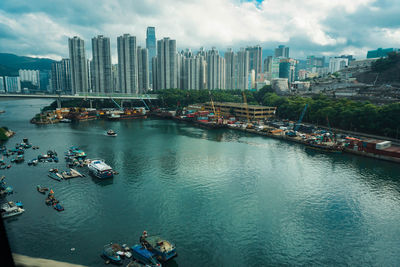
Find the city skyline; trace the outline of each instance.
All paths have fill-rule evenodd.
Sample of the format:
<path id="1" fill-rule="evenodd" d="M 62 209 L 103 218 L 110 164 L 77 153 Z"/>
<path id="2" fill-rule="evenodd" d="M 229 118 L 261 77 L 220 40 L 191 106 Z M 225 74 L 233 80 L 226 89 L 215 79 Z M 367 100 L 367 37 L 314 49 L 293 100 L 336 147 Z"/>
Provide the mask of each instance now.
<path id="1" fill-rule="evenodd" d="M 47 0 L 32 3 L 23 3 L 11 1 L 3 1 L 0 5 L 0 51 L 23 55 L 59 59 L 68 57 L 66 41 L 69 37 L 78 36 L 87 42 L 96 35 L 104 35 L 111 39 L 111 53 L 113 65 L 117 62 L 116 36 L 128 33 L 137 37 L 137 46 L 146 47 L 146 28 L 153 25 L 157 30 L 157 41 L 167 36 L 177 41 L 178 50 L 189 48 L 196 51 L 201 47 L 210 48 L 215 47 L 222 52 L 231 47 L 236 51 L 243 47 L 259 45 L 264 49 L 273 49 L 281 44 L 291 47 L 291 55 L 295 58 L 304 58 L 308 55 L 319 55 L 332 56 L 344 54 L 351 54 L 358 58 L 365 58 L 366 51 L 380 47 L 397 47 L 400 42 L 400 21 L 398 17 L 400 4 L 393 0 L 384 1 L 360 0 L 350 2 L 338 1 L 331 3 L 324 1 L 281 1 L 275 0 L 267 1 L 191 1 L 171 4 L 168 0 L 155 5 L 148 1 L 127 3 L 123 1 L 109 2 L 96 2 L 97 10 L 92 9 L 93 2 L 78 3 L 68 2 L 62 3 L 56 8 Z M 86 57 L 92 58 L 90 46 L 86 46 Z M 174 6 L 173 10 L 167 6 Z"/>

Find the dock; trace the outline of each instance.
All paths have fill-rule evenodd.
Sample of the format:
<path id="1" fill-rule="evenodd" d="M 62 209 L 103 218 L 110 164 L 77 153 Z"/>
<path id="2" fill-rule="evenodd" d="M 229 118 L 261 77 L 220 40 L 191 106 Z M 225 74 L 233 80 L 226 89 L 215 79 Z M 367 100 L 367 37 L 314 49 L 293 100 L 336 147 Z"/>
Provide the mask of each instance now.
<path id="1" fill-rule="evenodd" d="M 76 170 L 71 168 L 69 172 L 65 171 L 62 172 L 61 175 L 63 179 L 67 179 L 80 177 L 84 177 L 85 176 Z"/>

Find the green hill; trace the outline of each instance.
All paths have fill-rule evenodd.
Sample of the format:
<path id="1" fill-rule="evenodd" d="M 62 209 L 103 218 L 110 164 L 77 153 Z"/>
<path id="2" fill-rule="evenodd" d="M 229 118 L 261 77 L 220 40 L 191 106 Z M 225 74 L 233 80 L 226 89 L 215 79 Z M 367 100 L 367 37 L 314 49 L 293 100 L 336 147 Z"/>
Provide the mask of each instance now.
<path id="1" fill-rule="evenodd" d="M 51 65 L 55 60 L 44 58 L 35 58 L 23 56 L 18 56 L 13 54 L 5 53 L 0 53 L 0 76 L 13 76 L 18 75 L 18 69 L 31 69 L 43 71 L 47 71 L 51 70 Z"/>

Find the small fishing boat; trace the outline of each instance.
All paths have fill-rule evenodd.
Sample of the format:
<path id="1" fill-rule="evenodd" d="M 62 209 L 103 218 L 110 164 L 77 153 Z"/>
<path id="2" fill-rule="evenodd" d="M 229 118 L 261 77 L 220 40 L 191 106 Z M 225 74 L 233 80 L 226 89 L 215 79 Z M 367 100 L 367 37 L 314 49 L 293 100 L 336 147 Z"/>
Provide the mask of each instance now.
<path id="1" fill-rule="evenodd" d="M 33 159 L 29 161 L 28 160 L 28 165 L 31 166 L 32 165 L 36 166 L 37 165 L 39 161 L 37 159 Z"/>
<path id="2" fill-rule="evenodd" d="M 45 194 L 48 189 L 47 187 L 42 187 L 39 185 L 37 185 L 37 191 L 43 194 Z"/>
<path id="3" fill-rule="evenodd" d="M 65 208 L 58 203 L 54 203 L 53 205 L 54 206 L 52 207 L 58 211 L 63 211 L 64 209 Z"/>
<path id="4" fill-rule="evenodd" d="M 110 129 L 111 130 L 109 130 L 105 133 L 109 136 L 111 136 L 116 137 L 117 135 L 118 134 L 114 131 Z"/>
<path id="5" fill-rule="evenodd" d="M 62 123 L 71 123 L 72 121 L 70 119 L 64 118 L 59 121 Z"/>
<path id="6" fill-rule="evenodd" d="M 142 263 L 146 265 L 153 266 L 161 266 L 161 263 L 156 259 L 156 255 L 155 255 L 150 251 L 145 248 L 141 245 L 135 245 L 131 248 L 132 250 L 132 254 L 133 258 Z"/>
<path id="7" fill-rule="evenodd" d="M 122 260 L 120 255 L 117 254 L 118 251 L 122 251 L 122 247 L 118 244 L 116 244 L 110 243 L 112 244 L 105 245 L 103 249 L 102 254 L 101 256 L 106 260 L 106 264 L 107 262 L 111 262 L 117 264 L 122 264 Z"/>
<path id="8" fill-rule="evenodd" d="M 52 172 L 47 175 L 52 179 L 59 181 L 61 181 L 62 178 L 57 175 L 57 173 L 52 173 Z"/>
<path id="9" fill-rule="evenodd" d="M 146 238 L 146 240 L 150 246 L 148 249 L 149 250 L 156 255 L 159 260 L 166 261 L 170 260 L 172 258 L 177 256 L 177 254 L 176 249 L 174 244 L 158 236 L 150 236 Z"/>
<path id="10" fill-rule="evenodd" d="M 20 163 L 24 161 L 24 156 L 23 155 L 19 155 L 15 158 L 11 159 L 11 162 Z"/>

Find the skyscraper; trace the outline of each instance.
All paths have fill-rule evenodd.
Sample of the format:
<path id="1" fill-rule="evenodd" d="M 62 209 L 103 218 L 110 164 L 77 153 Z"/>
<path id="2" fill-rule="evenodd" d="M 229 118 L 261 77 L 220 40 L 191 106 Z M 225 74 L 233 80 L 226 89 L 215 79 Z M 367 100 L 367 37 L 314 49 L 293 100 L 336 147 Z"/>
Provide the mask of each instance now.
<path id="1" fill-rule="evenodd" d="M 279 45 L 277 49 L 276 47 L 275 50 L 274 56 L 277 57 L 289 58 L 289 47 L 285 47 L 284 45 Z"/>
<path id="2" fill-rule="evenodd" d="M 128 34 L 123 34 L 125 35 L 117 37 L 118 55 L 118 63 L 119 65 L 118 70 L 120 90 L 121 93 L 131 94 L 138 93 L 138 79 L 137 56 L 136 37 Z"/>
<path id="3" fill-rule="evenodd" d="M 153 88 L 156 90 L 174 88 L 178 88 L 178 67 L 177 60 L 178 58 L 176 50 L 176 41 L 167 37 L 157 41 L 157 58 L 156 62 L 157 66 L 156 82 L 153 80 Z"/>
<path id="4" fill-rule="evenodd" d="M 218 51 L 214 48 L 211 48 L 213 49 L 209 51 L 208 50 L 206 59 L 207 63 L 207 88 L 210 89 L 225 89 L 225 59 L 219 55 Z"/>
<path id="5" fill-rule="evenodd" d="M 93 73 L 90 74 L 93 76 L 93 82 L 92 87 L 95 92 L 102 93 L 112 93 L 112 83 L 111 70 L 112 66 L 111 61 L 110 42 L 110 38 L 99 35 L 99 36 L 92 38 L 93 63 Z"/>
<path id="6" fill-rule="evenodd" d="M 249 71 L 253 70 L 253 68 L 255 72 L 255 76 L 262 72 L 262 49 L 258 44 L 257 46 L 251 47 L 247 47 L 246 50 L 249 54 Z"/>
<path id="7" fill-rule="evenodd" d="M 84 45 L 84 41 L 78 37 L 69 38 L 69 56 L 71 61 L 72 91 L 73 94 L 78 93 L 87 93 L 88 91 L 87 73 L 86 64 L 85 50 Z"/>
<path id="8" fill-rule="evenodd" d="M 249 51 L 247 50 L 241 49 L 237 54 L 237 89 L 246 90 L 244 89 L 248 89 L 252 88 L 249 85 L 248 79 L 250 70 L 254 70 L 250 68 L 249 67 Z"/>
<path id="9" fill-rule="evenodd" d="M 146 33 L 146 47 L 148 50 L 148 60 L 149 72 L 150 70 L 149 76 L 152 77 L 152 58 L 156 56 L 156 44 L 155 27 L 148 27 Z M 152 88 L 152 79 L 150 79 L 150 85 Z"/>
<path id="10" fill-rule="evenodd" d="M 148 49 L 146 48 L 141 48 L 139 45 L 137 48 L 138 68 L 138 87 L 139 93 L 143 93 L 146 92 L 149 88 L 149 80 L 148 53 Z"/>
<path id="11" fill-rule="evenodd" d="M 229 89 L 237 89 L 236 61 L 237 58 L 235 54 L 232 49 L 228 49 L 224 54 L 225 62 L 225 70 L 226 88 Z"/>

